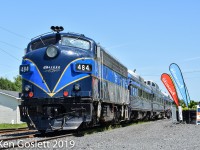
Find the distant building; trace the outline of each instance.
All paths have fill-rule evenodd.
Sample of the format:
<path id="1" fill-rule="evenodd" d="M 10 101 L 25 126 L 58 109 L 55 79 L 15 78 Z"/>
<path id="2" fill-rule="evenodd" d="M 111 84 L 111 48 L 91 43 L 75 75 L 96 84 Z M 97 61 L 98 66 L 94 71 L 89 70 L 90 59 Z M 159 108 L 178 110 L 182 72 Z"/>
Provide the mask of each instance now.
<path id="1" fill-rule="evenodd" d="M 5 123 L 16 124 L 23 123 L 20 120 L 20 115 L 19 106 L 17 106 L 21 104 L 21 98 L 19 98 L 19 93 L 14 91 L 0 90 L 0 123 Z"/>

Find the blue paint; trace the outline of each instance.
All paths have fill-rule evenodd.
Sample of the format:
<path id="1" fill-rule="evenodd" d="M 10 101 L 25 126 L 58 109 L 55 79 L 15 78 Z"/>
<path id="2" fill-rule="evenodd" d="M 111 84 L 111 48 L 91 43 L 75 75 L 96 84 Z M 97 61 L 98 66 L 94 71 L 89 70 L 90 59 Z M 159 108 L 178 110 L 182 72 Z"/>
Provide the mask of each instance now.
<path id="1" fill-rule="evenodd" d="M 87 59 L 85 60 L 79 60 L 71 64 L 64 73 L 54 92 L 56 92 L 60 90 L 65 86 L 71 82 L 72 82 L 81 78 L 82 78 L 86 77 L 92 73 L 88 72 L 90 73 L 82 72 L 76 72 L 74 71 L 74 67 L 76 63 L 88 64 L 92 64 L 90 65 L 94 66 L 93 63 L 93 61 L 91 60 L 87 60 Z"/>
<path id="2" fill-rule="evenodd" d="M 91 45 L 91 49 L 87 50 L 79 48 L 62 45 L 58 42 L 53 46 L 56 46 L 58 50 L 58 55 L 54 58 L 50 58 L 46 56 L 46 52 L 47 46 L 32 51 L 30 45 L 36 41 L 40 41 L 40 39 L 38 38 L 34 40 L 29 44 L 27 49 L 27 53 L 24 57 L 24 59 L 30 59 L 28 60 L 24 60 L 21 64 L 29 64 L 31 67 L 31 72 L 33 73 L 27 74 L 22 74 L 22 78 L 27 81 L 23 81 L 23 87 L 27 84 L 31 84 L 35 93 L 34 96 L 36 98 L 49 98 L 49 93 L 54 94 L 53 98 L 63 97 L 63 91 L 68 91 L 70 96 L 92 96 L 92 92 L 94 87 L 92 85 L 92 78 L 97 77 L 98 79 L 102 78 L 104 83 L 109 82 L 113 83 L 115 85 L 123 87 L 124 89 L 128 89 L 128 86 L 130 82 L 136 87 L 145 91 L 148 93 L 154 92 L 148 88 L 141 82 L 136 80 L 128 73 L 128 77 L 125 77 L 112 70 L 113 69 L 104 65 L 100 66 L 99 65 L 96 58 L 96 43 L 91 39 L 84 36 L 68 33 L 61 33 L 61 36 L 68 36 L 89 41 Z M 76 64 L 89 64 L 93 67 L 91 72 L 83 72 L 75 68 Z M 81 92 L 76 92 L 72 89 L 76 83 L 81 84 Z M 43 35 L 42 38 L 53 37 L 56 35 L 54 34 Z M 52 71 L 44 68 L 52 68 L 59 68 Z M 98 88 L 96 89 L 100 90 L 100 84 L 97 84 Z M 103 69 L 102 70 L 100 75 L 99 68 Z"/>
<path id="3" fill-rule="evenodd" d="M 44 91 L 49 92 L 50 92 L 47 87 L 44 83 L 42 78 L 40 74 L 39 75 L 39 70 L 37 70 L 37 69 L 33 63 L 28 60 L 24 61 L 23 60 L 22 64 L 30 64 L 31 68 L 31 72 L 33 73 L 29 74 L 22 74 L 22 78 L 35 84 L 44 90 Z"/>

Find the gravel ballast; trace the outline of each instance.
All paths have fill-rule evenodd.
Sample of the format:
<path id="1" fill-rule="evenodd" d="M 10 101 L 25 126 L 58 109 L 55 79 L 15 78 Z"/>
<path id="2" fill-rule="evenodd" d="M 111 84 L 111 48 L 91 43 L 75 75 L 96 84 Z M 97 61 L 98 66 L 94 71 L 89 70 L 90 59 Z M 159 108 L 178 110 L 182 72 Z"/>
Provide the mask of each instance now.
<path id="1" fill-rule="evenodd" d="M 88 150 L 200 150 L 200 141 L 199 143 L 200 136 L 200 125 L 188 124 L 173 124 L 170 119 L 164 119 L 162 120 L 147 122 L 140 124 L 136 124 L 129 126 L 114 129 L 85 135 L 80 137 L 72 136 L 56 140 L 49 141 L 51 144 L 41 145 L 36 147 L 16 148 L 13 149 L 59 149 Z M 72 145 L 76 144 L 72 149 Z M 73 144 L 70 144 L 71 141 Z"/>
<path id="2" fill-rule="evenodd" d="M 121 128 L 119 128 L 103 132 L 91 134 L 92 135 L 86 135 L 82 137 L 74 137 L 70 140 L 74 140 L 76 144 L 74 148 L 80 150 L 84 149 L 91 150 L 95 149 L 108 150 L 112 149 L 115 150 L 121 150 L 125 149 L 132 150 L 173 150 L 171 149 L 178 150 L 200 150 L 200 125 L 188 124 L 172 124 L 172 120 L 164 119 L 166 120 L 161 120 L 139 124 Z"/>

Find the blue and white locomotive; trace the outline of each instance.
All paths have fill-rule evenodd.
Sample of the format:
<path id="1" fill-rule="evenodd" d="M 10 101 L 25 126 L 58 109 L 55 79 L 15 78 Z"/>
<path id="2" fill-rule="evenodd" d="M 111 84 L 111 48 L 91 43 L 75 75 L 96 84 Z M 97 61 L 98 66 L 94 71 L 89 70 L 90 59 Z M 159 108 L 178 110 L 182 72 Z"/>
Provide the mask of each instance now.
<path id="1" fill-rule="evenodd" d="M 108 53 L 99 45 L 93 40 L 81 34 L 69 33 L 63 33 L 63 27 L 53 26 L 51 28 L 54 32 L 41 35 L 33 39 L 28 45 L 20 67 L 20 73 L 22 77 L 22 103 L 20 107 L 21 120 L 26 122 L 30 128 L 33 127 L 42 132 L 45 132 L 59 130 L 71 130 L 79 128 L 81 126 L 93 126 L 102 123 L 109 122 L 116 123 L 134 118 L 138 119 L 146 117 L 151 117 L 161 115 L 164 113 L 164 102 L 161 94 L 140 79 L 132 75 L 128 71 L 126 67 Z"/>
<path id="2" fill-rule="evenodd" d="M 26 121 L 30 127 L 32 126 L 41 131 L 61 130 L 66 130 L 77 129 L 82 123 L 85 125 L 94 125 L 100 122 L 115 121 L 119 121 L 128 117 L 128 111 L 129 97 L 126 76 L 127 78 L 127 68 L 120 63 L 107 53 L 91 39 L 86 37 L 82 34 L 68 33 L 59 33 L 64 29 L 61 27 L 51 27 L 55 31 L 54 33 L 42 35 L 35 38 L 29 43 L 20 68 L 20 73 L 22 76 L 23 85 L 22 90 L 22 99 L 23 101 L 20 107 L 22 121 Z"/>

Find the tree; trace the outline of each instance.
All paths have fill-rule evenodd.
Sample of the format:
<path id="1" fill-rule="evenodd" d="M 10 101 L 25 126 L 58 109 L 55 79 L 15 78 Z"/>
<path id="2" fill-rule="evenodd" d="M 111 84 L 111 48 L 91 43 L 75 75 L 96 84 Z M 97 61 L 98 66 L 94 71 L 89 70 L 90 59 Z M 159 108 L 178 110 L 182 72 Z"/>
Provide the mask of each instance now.
<path id="1" fill-rule="evenodd" d="M 22 81 L 21 76 L 18 75 L 18 76 L 14 78 L 14 82 L 11 81 L 6 78 L 0 77 L 0 89 L 6 90 L 15 91 L 21 92 Z"/>
<path id="2" fill-rule="evenodd" d="M 13 79 L 15 80 L 14 83 L 16 87 L 16 91 L 17 91 L 21 92 L 22 90 L 22 79 L 20 75 L 19 75 Z"/>
<path id="3" fill-rule="evenodd" d="M 197 102 L 196 102 L 192 100 L 191 100 L 189 104 L 189 108 L 196 108 L 196 105 L 199 103 Z"/>
<path id="4" fill-rule="evenodd" d="M 185 102 L 183 100 L 179 100 L 180 106 L 183 108 L 187 107 L 186 106 Z"/>
<path id="5" fill-rule="evenodd" d="M 196 105 L 199 103 L 193 100 L 191 100 L 188 106 L 190 108 L 196 108 Z M 181 107 L 182 105 L 182 108 L 187 108 L 185 102 L 183 100 L 179 100 L 180 104 Z"/>

